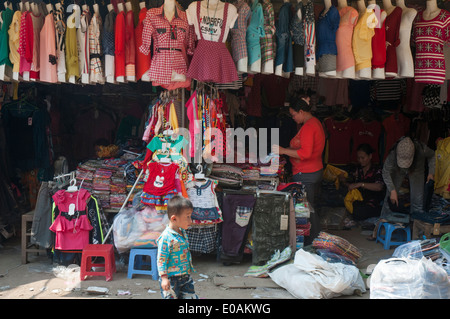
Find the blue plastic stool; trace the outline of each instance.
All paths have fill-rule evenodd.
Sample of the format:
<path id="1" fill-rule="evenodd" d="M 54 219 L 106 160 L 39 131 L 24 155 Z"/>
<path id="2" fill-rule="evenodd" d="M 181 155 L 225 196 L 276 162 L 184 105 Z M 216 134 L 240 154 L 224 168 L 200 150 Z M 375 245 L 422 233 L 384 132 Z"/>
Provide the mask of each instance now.
<path id="1" fill-rule="evenodd" d="M 157 268 L 157 248 L 152 248 L 150 249 L 131 249 L 129 257 L 128 272 L 128 278 L 131 279 L 134 274 L 151 275 L 153 280 L 158 280 L 159 276 Z M 144 262 L 143 257 L 148 255 L 150 258 L 150 262 Z M 143 270 L 142 267 L 145 266 L 150 266 L 150 270 Z"/>
<path id="2" fill-rule="evenodd" d="M 384 244 L 384 249 L 387 250 L 392 246 L 398 246 L 406 243 L 411 241 L 411 231 L 409 226 L 397 225 L 385 222 L 381 223 L 377 231 L 377 235 L 376 242 L 380 242 Z M 397 234 L 399 230 L 403 231 L 406 236 L 402 236 L 402 238 L 398 238 Z M 384 235 L 382 235 L 382 228 L 386 229 Z M 396 232 L 396 234 L 393 233 Z"/>

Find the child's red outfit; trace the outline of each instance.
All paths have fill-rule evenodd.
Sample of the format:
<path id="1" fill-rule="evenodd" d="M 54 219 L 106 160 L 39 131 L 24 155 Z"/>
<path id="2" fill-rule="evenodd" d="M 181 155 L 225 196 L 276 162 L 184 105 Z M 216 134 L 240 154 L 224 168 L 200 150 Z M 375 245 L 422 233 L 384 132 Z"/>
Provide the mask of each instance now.
<path id="1" fill-rule="evenodd" d="M 147 165 L 146 178 L 146 182 L 143 189 L 143 193 L 141 196 L 141 202 L 146 205 L 159 206 L 166 206 L 169 199 L 181 192 L 179 172 L 178 174 L 179 167 L 176 163 L 170 163 L 166 164 L 158 162 L 152 162 Z"/>

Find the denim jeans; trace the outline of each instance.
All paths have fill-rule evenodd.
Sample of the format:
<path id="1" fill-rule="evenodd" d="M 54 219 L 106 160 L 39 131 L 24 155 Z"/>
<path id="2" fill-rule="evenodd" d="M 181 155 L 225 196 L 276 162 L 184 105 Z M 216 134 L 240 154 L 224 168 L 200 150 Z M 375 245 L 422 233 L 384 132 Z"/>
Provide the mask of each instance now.
<path id="1" fill-rule="evenodd" d="M 161 287 L 161 278 L 159 279 L 160 283 L 160 287 L 161 295 L 163 299 L 198 299 L 198 297 L 195 293 L 195 291 L 192 277 L 189 275 L 184 275 L 180 276 L 175 276 L 169 277 L 170 284 L 170 288 L 168 291 L 164 291 Z"/>

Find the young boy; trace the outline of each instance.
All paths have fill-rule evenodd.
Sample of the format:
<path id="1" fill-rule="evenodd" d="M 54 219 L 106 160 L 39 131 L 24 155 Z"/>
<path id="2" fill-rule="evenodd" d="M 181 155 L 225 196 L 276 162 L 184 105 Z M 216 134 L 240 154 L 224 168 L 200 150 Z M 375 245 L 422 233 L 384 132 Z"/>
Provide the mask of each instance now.
<path id="1" fill-rule="evenodd" d="M 190 275 L 193 269 L 187 236 L 185 230 L 192 224 L 191 215 L 193 210 L 193 206 L 190 200 L 180 196 L 176 196 L 169 200 L 167 208 L 167 212 L 169 220 L 169 224 L 158 239 L 158 249 L 157 262 L 160 279 L 161 294 L 164 299 L 199 299 L 195 293 L 194 289 L 193 280 Z"/>

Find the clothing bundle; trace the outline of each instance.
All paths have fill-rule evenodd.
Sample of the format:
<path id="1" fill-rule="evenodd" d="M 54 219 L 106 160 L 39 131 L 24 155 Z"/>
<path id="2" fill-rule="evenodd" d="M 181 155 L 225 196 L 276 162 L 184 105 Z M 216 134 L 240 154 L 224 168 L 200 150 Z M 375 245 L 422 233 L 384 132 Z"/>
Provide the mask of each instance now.
<path id="1" fill-rule="evenodd" d="M 346 240 L 338 236 L 334 235 L 324 232 L 320 232 L 317 238 L 314 239 L 312 244 L 313 248 L 318 249 L 322 249 L 345 257 L 355 262 L 359 259 L 362 255 L 358 248 L 353 245 Z"/>

